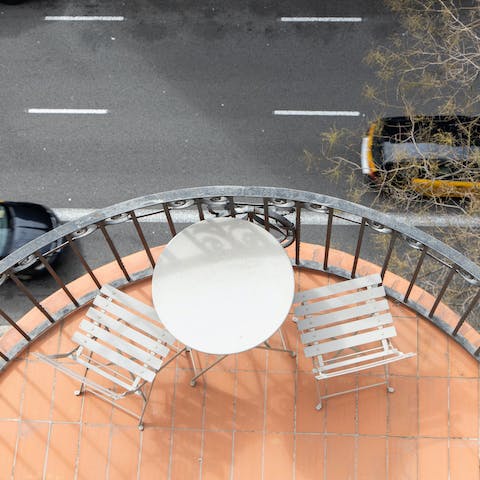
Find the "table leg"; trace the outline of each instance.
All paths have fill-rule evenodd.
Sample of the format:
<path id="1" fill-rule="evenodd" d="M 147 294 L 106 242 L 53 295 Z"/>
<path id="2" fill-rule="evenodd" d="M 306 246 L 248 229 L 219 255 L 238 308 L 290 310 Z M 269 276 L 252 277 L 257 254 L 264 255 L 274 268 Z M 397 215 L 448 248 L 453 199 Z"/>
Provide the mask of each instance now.
<path id="1" fill-rule="evenodd" d="M 217 357 L 217 359 L 205 368 L 203 369 L 191 379 L 190 384 L 193 388 L 196 384 L 196 380 L 205 373 L 228 356 L 229 355 L 221 355 Z"/>

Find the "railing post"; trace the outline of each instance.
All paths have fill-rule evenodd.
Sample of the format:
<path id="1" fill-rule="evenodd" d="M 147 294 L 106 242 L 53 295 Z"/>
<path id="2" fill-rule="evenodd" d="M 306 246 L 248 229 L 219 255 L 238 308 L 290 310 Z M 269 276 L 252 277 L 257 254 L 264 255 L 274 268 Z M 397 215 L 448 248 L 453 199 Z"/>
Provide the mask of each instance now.
<path id="1" fill-rule="evenodd" d="M 382 279 L 383 280 L 386 270 L 388 267 L 389 262 L 393 251 L 394 244 L 396 239 L 397 233 L 396 231 L 392 231 L 391 234 L 389 245 L 382 268 L 380 275 Z"/>
<path id="2" fill-rule="evenodd" d="M 76 256 L 79 260 L 86 271 L 97 287 L 99 290 L 102 286 L 101 284 L 98 280 L 88 264 L 85 259 L 76 245 L 74 240 L 71 235 L 67 235 L 66 237 L 69 245 Z"/>
<path id="3" fill-rule="evenodd" d="M 32 340 L 31 339 L 31 338 L 24 330 L 20 328 L 17 324 L 6 312 L 1 309 L 0 310 L 0 315 L 18 332 L 28 341 Z"/>
<path id="4" fill-rule="evenodd" d="M 152 268 L 155 267 L 155 262 L 152 255 L 150 248 L 147 242 L 140 225 L 137 217 L 134 211 L 130 211 L 132 212 L 129 212 L 136 230 L 142 244 L 149 260 L 151 264 Z"/>
<path id="5" fill-rule="evenodd" d="M 428 315 L 431 319 L 442 298 L 455 272 L 453 265 L 450 270 L 440 291 L 436 298 L 436 299 Z"/>
<path id="6" fill-rule="evenodd" d="M 295 202 L 296 211 L 295 230 L 295 264 L 298 265 L 300 264 L 300 256 L 301 234 L 301 202 Z"/>
<path id="7" fill-rule="evenodd" d="M 356 248 L 354 256 L 354 259 L 350 276 L 353 279 L 355 276 L 356 271 L 360 253 L 361 247 L 363 241 L 363 237 L 366 223 L 366 218 L 362 217 L 360 228 L 358 236 Z"/>
<path id="8" fill-rule="evenodd" d="M 167 221 L 172 237 L 173 237 L 176 235 L 176 231 L 170 212 L 168 205 L 166 203 L 162 203 L 164 211 Z"/>
<path id="9" fill-rule="evenodd" d="M 424 246 L 422 250 L 422 252 L 418 261 L 414 272 L 411 280 L 404 297 L 404 302 L 407 302 L 420 270 L 428 250 L 428 247 Z"/>
<path id="10" fill-rule="evenodd" d="M 40 310 L 50 323 L 56 323 L 52 317 L 45 309 L 35 298 L 31 293 L 25 286 L 18 278 L 13 271 L 8 271 L 10 278 L 16 285 L 27 297 L 38 310 Z"/>
<path id="11" fill-rule="evenodd" d="M 36 251 L 34 254 L 42 264 L 58 285 L 65 293 L 76 307 L 78 307 L 79 303 L 66 286 L 64 282 L 63 282 L 50 264 L 41 253 L 40 251 Z"/>
<path id="12" fill-rule="evenodd" d="M 105 225 L 102 221 L 99 225 L 99 227 L 116 260 L 116 261 L 123 273 L 127 281 L 131 281 L 130 275 L 129 275 L 117 250 L 111 238 L 106 229 Z"/>
<path id="13" fill-rule="evenodd" d="M 480 298 L 480 288 L 461 317 L 455 328 L 452 333 L 453 336 L 456 336 L 463 323 L 464 323 L 467 317 L 472 311 L 477 304 Z"/>
<path id="14" fill-rule="evenodd" d="M 329 207 L 328 208 L 328 214 L 327 229 L 325 243 L 324 258 L 323 265 L 323 269 L 326 271 L 328 268 L 328 261 L 331 239 L 332 228 L 333 218 L 333 208 Z"/>

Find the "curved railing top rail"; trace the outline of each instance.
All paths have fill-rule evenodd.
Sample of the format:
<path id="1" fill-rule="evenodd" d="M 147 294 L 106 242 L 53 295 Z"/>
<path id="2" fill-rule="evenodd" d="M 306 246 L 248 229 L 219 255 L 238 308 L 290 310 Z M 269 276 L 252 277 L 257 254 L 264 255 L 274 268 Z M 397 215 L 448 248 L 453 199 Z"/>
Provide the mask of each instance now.
<path id="1" fill-rule="evenodd" d="M 456 266 L 480 284 L 480 267 L 453 248 L 425 232 L 401 222 L 396 221 L 392 215 L 380 212 L 367 207 L 338 198 L 312 192 L 284 188 L 253 186 L 208 186 L 204 187 L 187 188 L 147 195 L 122 202 L 90 213 L 77 220 L 66 223 L 28 243 L 0 261 L 0 276 L 7 272 L 21 261 L 35 252 L 59 239 L 83 229 L 91 225 L 111 218 L 126 212 L 156 206 L 160 204 L 168 204 L 188 199 L 199 199 L 219 196 L 236 197 L 250 197 L 288 200 L 308 204 L 318 205 L 335 209 L 355 216 L 362 217 L 375 223 L 391 229 L 423 245 L 447 258 Z"/>

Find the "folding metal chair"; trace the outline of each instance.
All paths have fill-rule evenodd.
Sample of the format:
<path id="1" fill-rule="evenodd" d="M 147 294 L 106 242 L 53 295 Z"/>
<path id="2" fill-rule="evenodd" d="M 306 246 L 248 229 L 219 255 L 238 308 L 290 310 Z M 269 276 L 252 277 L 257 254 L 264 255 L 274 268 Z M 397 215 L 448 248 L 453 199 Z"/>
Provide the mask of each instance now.
<path id="1" fill-rule="evenodd" d="M 39 358 L 60 371 L 81 382 L 80 389 L 74 392 L 78 396 L 84 391 L 89 391 L 139 420 L 138 429 L 143 430 L 143 418 L 157 373 L 164 368 L 187 348 L 177 349 L 173 346 L 175 339 L 170 333 L 161 327 L 155 309 L 109 285 L 104 285 L 94 302 L 71 339 L 77 346 L 68 353 L 53 355 L 35 354 Z M 144 404 L 139 415 L 117 402 L 132 394 L 141 396 Z M 71 367 L 76 365 L 84 367 L 83 375 Z M 175 354 L 165 361 L 172 348 L 176 350 Z"/>
<path id="2" fill-rule="evenodd" d="M 354 373 L 379 366 L 384 366 L 385 381 L 330 394 L 321 395 L 317 381 L 317 390 L 319 401 L 316 408 L 321 409 L 323 399 L 355 391 L 386 384 L 389 392 L 395 391 L 388 383 L 387 364 L 414 356 L 416 353 L 403 353 L 393 346 L 390 339 L 397 335 L 394 327 L 381 277 L 375 274 L 297 293 L 294 298 L 294 303 L 300 304 L 293 310 L 306 357 L 312 358 L 315 380 L 324 380 L 337 376 Z"/>

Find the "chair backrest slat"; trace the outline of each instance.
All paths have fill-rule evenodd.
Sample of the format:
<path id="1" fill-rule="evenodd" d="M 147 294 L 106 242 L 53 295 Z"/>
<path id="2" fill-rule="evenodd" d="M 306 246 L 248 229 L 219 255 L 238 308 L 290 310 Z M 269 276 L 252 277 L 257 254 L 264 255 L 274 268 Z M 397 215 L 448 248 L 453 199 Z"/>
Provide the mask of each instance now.
<path id="1" fill-rule="evenodd" d="M 168 331 L 141 318 L 120 306 L 102 297 L 96 297 L 94 301 L 94 305 L 131 324 L 152 336 L 160 339 L 170 345 L 174 343 L 175 339 Z"/>
<path id="2" fill-rule="evenodd" d="M 152 382 L 155 376 L 155 371 L 151 370 L 145 366 L 140 365 L 126 357 L 120 353 L 111 349 L 88 337 L 78 332 L 75 332 L 72 338 L 74 342 L 87 348 L 107 360 L 141 378 L 147 381 Z"/>
<path id="3" fill-rule="evenodd" d="M 379 328 L 392 323 L 393 321 L 390 313 L 372 316 L 365 319 L 357 320 L 343 323 L 304 333 L 301 336 L 302 343 L 306 344 L 321 341 L 326 339 L 340 337 L 340 336 L 355 332 L 360 332 L 364 330 L 369 330 L 375 328 Z"/>
<path id="4" fill-rule="evenodd" d="M 133 309 L 142 314 L 148 317 L 154 321 L 159 322 L 158 316 L 154 308 L 140 301 L 121 291 L 110 285 L 104 285 L 101 289 L 101 293 L 107 296 L 112 298 L 128 307 Z"/>
<path id="5" fill-rule="evenodd" d="M 351 290 L 368 287 L 369 286 L 382 284 L 382 280 L 380 274 L 374 274 L 368 276 L 356 278 L 351 280 L 336 283 L 326 286 L 299 292 L 295 294 L 293 303 L 297 303 L 318 298 L 340 293 Z"/>
<path id="6" fill-rule="evenodd" d="M 364 304 L 324 314 L 309 316 L 301 320 L 297 320 L 297 329 L 300 331 L 323 326 L 332 323 L 343 321 L 362 316 L 389 310 L 387 299 L 384 299 Z"/>
<path id="7" fill-rule="evenodd" d="M 99 339 L 108 344 L 113 348 L 118 351 L 118 350 L 129 356 L 129 360 L 136 360 L 143 363 L 156 370 L 160 369 L 163 362 L 161 358 L 156 356 L 154 352 L 150 352 L 138 347 L 132 343 L 124 340 L 122 337 L 115 335 L 107 330 L 96 325 L 84 319 L 80 324 L 80 328 L 93 337 Z"/>
<path id="8" fill-rule="evenodd" d="M 355 304 L 355 303 L 364 302 L 385 296 L 385 291 L 382 285 L 379 287 L 374 287 L 337 297 L 328 298 L 317 302 L 313 302 L 309 304 L 301 305 L 295 308 L 294 313 L 297 315 L 306 315 L 321 312 L 327 310 L 344 307 Z"/>
<path id="9" fill-rule="evenodd" d="M 87 317 L 109 329 L 110 331 L 114 331 L 142 346 L 146 349 L 164 357 L 167 356 L 170 350 L 164 345 L 158 341 L 145 335 L 122 322 L 117 321 L 108 315 L 94 308 L 90 308 L 87 312 Z"/>
<path id="10" fill-rule="evenodd" d="M 340 339 L 304 347 L 305 356 L 310 357 L 320 355 L 336 351 L 370 343 L 372 342 L 390 338 L 397 335 L 394 326 L 380 329 L 369 332 L 351 336 Z"/>

